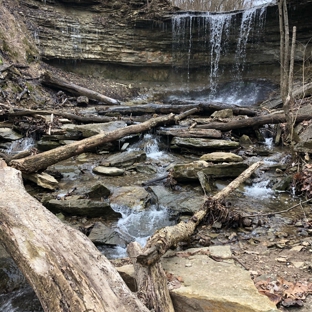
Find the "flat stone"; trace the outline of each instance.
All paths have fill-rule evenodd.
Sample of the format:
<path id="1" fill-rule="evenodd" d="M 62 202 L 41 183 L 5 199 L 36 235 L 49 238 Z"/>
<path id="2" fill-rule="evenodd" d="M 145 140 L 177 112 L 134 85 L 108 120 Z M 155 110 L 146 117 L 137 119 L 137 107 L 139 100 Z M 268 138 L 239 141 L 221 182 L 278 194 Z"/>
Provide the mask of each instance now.
<path id="1" fill-rule="evenodd" d="M 111 192 L 103 183 L 99 182 L 91 187 L 90 191 L 85 194 L 91 199 L 98 199 L 98 200 L 102 198 L 107 198 L 111 193 Z"/>
<path id="2" fill-rule="evenodd" d="M 125 170 L 123 169 L 118 168 L 114 167 L 98 166 L 92 169 L 94 170 L 91 170 L 95 173 L 111 176 L 119 176 L 124 174 Z"/>
<path id="3" fill-rule="evenodd" d="M 250 277 L 250 273 L 238 266 L 231 260 L 226 260 L 219 262 L 213 260 L 206 255 L 193 253 L 197 250 L 209 250 L 212 255 L 222 257 L 226 257 L 231 256 L 230 246 L 212 246 L 214 247 L 186 250 L 185 252 L 191 251 L 193 255 L 189 258 L 179 257 L 166 257 L 166 254 L 162 259 L 162 265 L 165 270 L 179 277 L 183 280 L 182 286 L 170 291 L 174 306 L 175 312 L 221 312 L 232 312 L 236 311 L 253 312 L 279 312 L 274 303 L 270 301 L 267 297 L 259 293 Z M 192 266 L 185 266 L 190 263 Z"/>
<path id="4" fill-rule="evenodd" d="M 5 128 L 0 128 L 0 138 L 10 141 L 14 141 L 22 138 L 23 136 L 20 134 L 14 131 L 10 128 L 7 128 L 3 127 Z"/>
<path id="5" fill-rule="evenodd" d="M 180 147 L 199 148 L 220 149 L 231 149 L 239 147 L 241 145 L 237 142 L 236 142 L 228 140 L 216 140 L 212 139 L 196 138 L 186 138 L 174 137 L 171 142 L 171 145 Z"/>
<path id="6" fill-rule="evenodd" d="M 62 200 L 52 199 L 44 203 L 43 203 L 45 207 L 54 213 L 58 213 L 60 212 L 69 215 L 81 216 L 92 217 L 102 217 L 109 220 L 113 219 L 117 219 L 121 217 L 120 213 L 114 211 L 107 200 L 101 201 L 96 201 L 88 199 L 70 199 L 70 197 L 67 197 L 66 200 Z"/>
<path id="7" fill-rule="evenodd" d="M 133 164 L 142 162 L 146 160 L 146 153 L 142 151 L 132 151 L 130 152 L 125 152 L 109 156 L 108 158 L 103 161 L 103 165 L 108 166 L 112 166 L 124 168 L 132 166 Z"/>
<path id="8" fill-rule="evenodd" d="M 205 154 L 200 157 L 200 160 L 203 160 L 209 162 L 239 162 L 243 161 L 243 158 L 240 156 L 233 153 L 221 152 L 212 152 L 214 153 Z"/>
<path id="9" fill-rule="evenodd" d="M 243 171 L 247 169 L 248 165 L 242 162 L 230 163 L 218 164 L 214 164 L 208 163 L 204 161 L 195 161 L 195 162 L 184 164 L 177 164 L 173 166 L 172 170 L 172 174 L 173 178 L 182 181 L 195 180 L 199 179 L 198 178 L 197 172 L 201 171 L 207 176 L 215 178 L 236 177 L 240 175 Z"/>

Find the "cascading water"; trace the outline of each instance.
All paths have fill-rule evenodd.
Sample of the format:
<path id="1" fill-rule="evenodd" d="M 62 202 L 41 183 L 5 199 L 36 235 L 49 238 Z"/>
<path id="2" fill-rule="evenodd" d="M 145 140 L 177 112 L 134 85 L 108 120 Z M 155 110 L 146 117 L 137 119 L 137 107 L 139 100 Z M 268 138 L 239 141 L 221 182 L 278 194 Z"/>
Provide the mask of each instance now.
<path id="1" fill-rule="evenodd" d="M 218 13 L 202 12 L 204 13 L 193 12 L 173 15 L 172 20 L 173 52 L 173 65 L 178 67 L 187 62 L 187 82 L 190 83 L 190 72 L 192 68 L 207 67 L 207 82 L 212 93 L 216 93 L 218 82 L 222 74 L 222 69 L 220 69 L 220 63 L 222 59 L 227 57 L 227 53 L 230 46 L 236 46 L 235 53 L 235 63 L 232 74 L 233 78 L 241 77 L 245 67 L 247 52 L 247 43 L 253 30 L 256 29 L 258 41 L 260 39 L 265 23 L 266 6 L 262 8 L 254 8 L 244 11 L 224 13 Z M 206 64 L 198 64 L 199 60 L 198 55 L 205 55 Z M 239 32 L 234 32 L 239 23 Z"/>

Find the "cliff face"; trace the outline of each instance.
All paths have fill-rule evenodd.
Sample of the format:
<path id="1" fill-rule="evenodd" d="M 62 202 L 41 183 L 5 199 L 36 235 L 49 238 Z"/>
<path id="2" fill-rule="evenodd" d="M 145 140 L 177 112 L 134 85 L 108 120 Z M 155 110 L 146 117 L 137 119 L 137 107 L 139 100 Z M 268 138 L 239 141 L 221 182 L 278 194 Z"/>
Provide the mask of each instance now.
<path id="1" fill-rule="evenodd" d="M 20 9 L 28 21 L 28 27 L 32 32 L 43 60 L 87 74 L 98 75 L 110 78 L 163 81 L 191 79 L 201 81 L 206 74 L 212 76 L 214 67 L 221 72 L 233 72 L 233 64 L 242 57 L 244 70 L 240 69 L 240 75 L 247 77 L 277 78 L 279 73 L 279 37 L 278 10 L 276 6 L 268 7 L 266 11 L 254 13 L 252 31 L 242 33 L 242 26 L 246 16 L 241 12 L 233 13 L 227 26 L 221 26 L 229 28 L 227 35 L 221 38 L 224 45 L 220 50 L 211 50 L 212 41 L 211 32 L 218 24 L 211 24 L 214 18 L 198 17 L 193 12 L 182 23 L 172 19 L 172 9 L 167 1 L 153 1 L 149 7 L 146 1 L 135 0 L 129 1 L 118 0 L 114 1 L 104 0 L 74 0 L 50 1 L 20 0 Z M 297 38 L 303 44 L 298 46 L 296 58 L 299 62 L 304 49 L 307 56 L 311 54 L 311 49 L 304 46 L 312 36 L 312 23 L 309 12 L 312 12 L 312 1 L 293 1 L 289 8 L 290 24 L 297 26 L 298 33 Z M 240 35 L 245 42 L 242 51 L 238 51 L 238 43 Z M 218 64 L 214 63 L 217 56 Z"/>

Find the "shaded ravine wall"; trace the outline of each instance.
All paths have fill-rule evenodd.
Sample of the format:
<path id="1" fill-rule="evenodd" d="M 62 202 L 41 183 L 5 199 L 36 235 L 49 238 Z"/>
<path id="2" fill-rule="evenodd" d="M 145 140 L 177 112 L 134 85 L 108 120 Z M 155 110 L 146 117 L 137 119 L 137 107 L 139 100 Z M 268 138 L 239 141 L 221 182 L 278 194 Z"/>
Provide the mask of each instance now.
<path id="1" fill-rule="evenodd" d="M 179 58 L 173 44 L 172 27 L 172 13 L 164 1 L 160 1 L 159 10 L 148 11 L 145 5 L 145 1 L 136 0 L 128 1 L 57 1 L 45 2 L 30 0 L 22 0 L 20 4 L 29 28 L 32 32 L 43 60 L 57 66 L 61 66 L 88 75 L 99 76 L 107 78 L 142 81 L 183 82 L 187 80 L 209 82 L 210 52 L 203 49 L 204 39 L 199 35 L 198 23 L 193 23 L 191 49 L 179 50 Z M 278 10 L 277 6 L 269 6 L 266 11 L 264 28 L 249 35 L 246 49 L 245 70 L 241 76 L 251 78 L 266 78 L 277 81 L 279 76 L 279 33 Z M 300 66 L 303 52 L 305 45 L 312 37 L 312 20 L 310 16 L 312 9 L 312 1 L 290 1 L 289 9 L 290 25 L 296 25 L 298 30 L 297 39 L 300 43 L 297 47 L 296 60 Z M 226 55 L 220 58 L 219 70 L 232 75 L 237 46 L 236 41 L 239 35 L 242 13 L 238 12 L 231 22 L 230 39 L 227 44 Z M 311 48 L 309 45 L 305 52 L 306 57 L 311 56 Z"/>

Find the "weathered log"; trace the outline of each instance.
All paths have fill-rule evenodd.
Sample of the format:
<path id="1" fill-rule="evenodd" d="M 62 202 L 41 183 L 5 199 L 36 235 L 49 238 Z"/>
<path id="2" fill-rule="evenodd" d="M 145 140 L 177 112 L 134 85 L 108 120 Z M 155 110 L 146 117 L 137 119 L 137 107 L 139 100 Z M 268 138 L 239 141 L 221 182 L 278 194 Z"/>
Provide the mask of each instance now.
<path id="1" fill-rule="evenodd" d="M 253 110 L 241 107 L 219 103 L 218 104 L 212 103 L 214 104 L 204 103 L 205 104 L 185 104 L 181 105 L 161 104 L 149 104 L 133 106 L 125 106 L 111 107 L 104 110 L 98 108 L 98 114 L 103 115 L 109 115 L 114 114 L 127 115 L 158 114 L 164 114 L 173 113 L 177 114 L 193 108 L 198 108 L 208 115 L 216 111 L 224 109 L 232 109 L 235 115 L 240 115 L 255 116 L 257 113 Z"/>
<path id="2" fill-rule="evenodd" d="M 160 124 L 174 122 L 174 115 L 170 114 L 165 116 L 154 118 L 140 124 L 134 125 L 108 132 L 99 134 L 67 145 L 58 147 L 54 149 L 38 154 L 21 159 L 11 161 L 9 165 L 26 173 L 31 173 L 40 171 L 58 162 L 90 150 L 102 144 L 117 140 L 130 134 L 139 133 L 146 131 Z"/>
<path id="3" fill-rule="evenodd" d="M 198 224 L 203 220 L 207 212 L 209 202 L 215 202 L 219 201 L 228 195 L 251 175 L 258 167 L 262 165 L 262 162 L 257 162 L 252 165 L 222 190 L 211 198 L 207 198 L 201 209 L 196 212 L 189 220 L 187 223 L 183 221 L 174 226 L 168 226 L 157 231 L 148 241 L 141 254 L 137 256 L 137 262 L 146 266 L 150 266 L 158 262 L 162 255 L 173 246 L 176 246 L 179 242 L 187 240 L 193 233 Z"/>
<path id="4" fill-rule="evenodd" d="M 169 128 L 165 129 L 166 128 L 157 130 L 158 135 L 166 135 L 190 138 L 188 137 L 208 138 L 219 138 L 223 137 L 221 131 L 213 129 L 201 129 L 175 128 Z"/>
<path id="5" fill-rule="evenodd" d="M 227 122 L 229 123 L 215 122 L 210 122 L 206 124 L 197 125 L 196 128 L 205 129 L 214 129 L 223 131 L 227 131 L 231 130 L 244 128 L 249 127 L 259 127 L 266 124 L 275 124 L 282 123 L 286 122 L 285 114 L 271 114 L 263 116 L 255 117 L 232 121 Z M 306 120 L 312 119 L 312 114 L 304 114 L 296 116 L 296 123 Z"/>
<path id="6" fill-rule="evenodd" d="M 28 194 L 23 186 L 20 172 L 14 169 L 6 166 L 4 162 L 0 160 L 0 237 L 1 241 L 35 291 L 40 301 L 44 311 L 55 312 L 99 311 L 114 312 L 131 312 L 135 311 L 142 312 L 149 311 L 127 287 L 112 264 L 105 258 L 85 235 L 63 223 L 36 200 Z"/>
<path id="7" fill-rule="evenodd" d="M 76 95 L 84 95 L 91 99 L 93 99 L 108 104 L 115 105 L 119 105 L 120 103 L 117 99 L 113 99 L 95 91 L 85 88 L 59 78 L 52 76 L 50 72 L 45 72 L 42 77 L 42 83 L 47 86 L 64 90 Z"/>
<path id="8" fill-rule="evenodd" d="M 137 293 L 138 298 L 144 303 L 144 305 L 152 311 L 159 312 L 174 312 L 173 304 L 172 303 L 167 285 L 167 279 L 163 270 L 160 261 L 151 266 L 143 266 L 137 263 L 136 257 L 142 253 L 142 248 L 136 241 L 128 245 L 127 251 L 133 263 L 134 267 L 138 290 Z"/>

